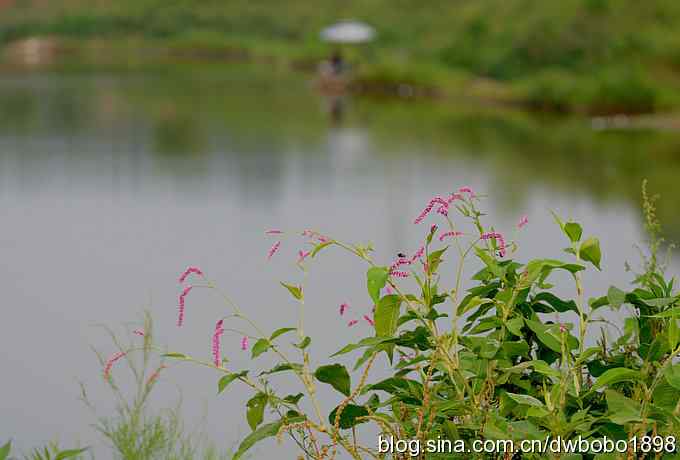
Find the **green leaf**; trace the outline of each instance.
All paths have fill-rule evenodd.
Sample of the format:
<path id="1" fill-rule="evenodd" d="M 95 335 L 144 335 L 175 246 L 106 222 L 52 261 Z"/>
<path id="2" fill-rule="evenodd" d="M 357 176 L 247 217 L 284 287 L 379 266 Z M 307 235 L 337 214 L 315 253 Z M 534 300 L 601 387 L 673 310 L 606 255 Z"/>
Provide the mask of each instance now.
<path id="1" fill-rule="evenodd" d="M 334 357 L 342 355 L 348 353 L 357 349 L 366 347 L 375 346 L 380 344 L 390 339 L 389 338 L 381 337 L 368 337 L 363 339 L 359 342 L 354 344 L 349 344 L 347 345 L 337 352 L 331 355 L 330 357 Z"/>
<path id="2" fill-rule="evenodd" d="M 548 332 L 548 328 L 543 324 L 538 321 L 535 321 L 525 318 L 525 322 L 529 328 L 533 331 L 541 342 L 546 346 L 557 353 L 561 353 L 562 349 L 561 342 L 558 338 Z"/>
<path id="3" fill-rule="evenodd" d="M 667 382 L 676 389 L 680 390 L 680 364 L 674 364 L 666 367 L 664 371 L 664 376 Z"/>
<path id="4" fill-rule="evenodd" d="M 252 349 L 252 353 L 251 354 L 253 360 L 268 350 L 271 344 L 270 344 L 269 340 L 263 338 L 258 340 L 255 344 Z"/>
<path id="5" fill-rule="evenodd" d="M 387 281 L 388 277 L 388 270 L 384 267 L 371 267 L 367 272 L 367 288 L 370 296 L 375 304 L 377 305 L 379 301 L 380 297 L 380 292 L 384 287 Z"/>
<path id="6" fill-rule="evenodd" d="M 281 372 L 290 371 L 300 372 L 304 366 L 299 363 L 282 363 L 277 365 L 273 368 L 267 371 L 264 371 L 259 374 L 260 376 L 265 375 L 269 375 Z"/>
<path id="7" fill-rule="evenodd" d="M 170 353 L 166 353 L 161 355 L 161 357 L 166 358 L 180 359 L 182 360 L 191 359 L 186 355 L 181 353 L 171 352 Z"/>
<path id="8" fill-rule="evenodd" d="M 284 422 L 280 421 L 263 425 L 244 439 L 241 443 L 236 453 L 231 460 L 238 460 L 255 444 L 260 441 L 269 437 L 272 437 L 277 435 L 283 423 Z"/>
<path id="9" fill-rule="evenodd" d="M 592 392 L 605 386 L 611 385 L 625 381 L 638 381 L 642 379 L 640 372 L 632 369 L 618 367 L 620 368 L 616 368 L 610 369 L 603 373 L 592 386 L 590 391 Z"/>
<path id="10" fill-rule="evenodd" d="M 591 237 L 584 241 L 581 245 L 579 249 L 579 255 L 582 260 L 592 263 L 598 270 L 601 270 L 600 261 L 601 263 L 601 252 L 600 248 L 599 239 Z"/>
<path id="11" fill-rule="evenodd" d="M 284 287 L 292 294 L 295 299 L 300 300 L 304 297 L 303 296 L 302 288 L 299 286 L 292 285 L 281 282 L 279 283 Z"/>
<path id="12" fill-rule="evenodd" d="M 532 304 L 540 302 L 544 303 L 549 305 L 553 311 L 560 312 L 574 311 L 574 312 L 578 313 L 578 308 L 576 304 L 573 300 L 566 301 L 561 299 L 553 294 L 549 292 L 541 292 L 532 298 Z"/>
<path id="13" fill-rule="evenodd" d="M 580 241 L 582 234 L 582 226 L 575 222 L 568 222 L 564 224 L 563 230 L 568 237 L 569 237 L 570 241 L 574 243 Z"/>
<path id="14" fill-rule="evenodd" d="M 357 419 L 370 415 L 368 411 L 365 407 L 352 404 L 348 404 L 343 410 L 340 415 L 339 426 L 342 429 L 348 429 L 360 423 L 364 423 L 365 420 L 361 421 Z M 329 422 L 334 426 L 338 407 L 336 407 L 329 416 Z"/>
<path id="15" fill-rule="evenodd" d="M 478 296 L 473 296 L 460 303 L 457 310 L 457 315 L 461 316 L 473 309 L 481 305 L 493 303 L 493 300 L 488 298 L 481 298 Z"/>
<path id="16" fill-rule="evenodd" d="M 609 418 L 612 422 L 623 425 L 625 423 L 642 421 L 640 414 L 641 409 L 640 404 L 633 400 L 628 398 L 616 391 L 607 389 L 605 392 L 607 401 Z"/>
<path id="17" fill-rule="evenodd" d="M 550 259 L 538 259 L 530 261 L 526 264 L 524 274 L 518 287 L 522 289 L 529 287 L 537 280 L 542 283 L 555 270 L 562 269 L 574 274 L 585 269 L 584 265 L 566 263 L 558 260 Z"/>
<path id="18" fill-rule="evenodd" d="M 534 397 L 529 395 L 509 393 L 504 393 L 518 404 L 530 406 L 540 408 L 545 408 L 545 405 L 541 401 Z"/>
<path id="19" fill-rule="evenodd" d="M 218 395 L 222 392 L 234 381 L 240 378 L 245 377 L 248 373 L 248 371 L 243 371 L 239 373 L 230 373 L 221 377 L 218 383 Z"/>
<path id="20" fill-rule="evenodd" d="M 297 404 L 303 396 L 304 398 L 304 393 L 298 393 L 294 395 L 289 395 L 284 398 L 283 400 L 287 402 L 293 404 Z"/>
<path id="21" fill-rule="evenodd" d="M 9 441 L 1 447 L 0 448 L 0 460 L 7 460 L 8 457 L 11 449 L 11 441 Z"/>
<path id="22" fill-rule="evenodd" d="M 495 258 L 491 257 L 488 252 L 482 249 L 475 246 L 474 248 L 477 255 L 484 263 L 490 271 L 494 276 L 499 278 L 503 276 L 503 270 L 497 262 Z"/>
<path id="23" fill-rule="evenodd" d="M 316 379 L 323 383 L 329 384 L 338 391 L 346 396 L 350 396 L 351 382 L 350 376 L 345 366 L 338 364 L 332 364 L 319 367 L 316 371 L 315 374 Z"/>
<path id="24" fill-rule="evenodd" d="M 676 318 L 680 317 L 680 307 L 674 307 L 663 312 L 655 315 L 651 315 L 648 317 L 659 318 Z M 645 301 L 645 303 L 649 304 L 649 301 Z"/>
<path id="25" fill-rule="evenodd" d="M 263 419 L 264 414 L 264 410 L 266 406 L 268 399 L 268 395 L 260 391 L 247 402 L 247 419 L 248 423 L 252 430 L 255 430 L 261 423 Z"/>
<path id="26" fill-rule="evenodd" d="M 330 245 L 335 243 L 335 241 L 331 240 L 316 245 L 313 249 L 310 255 L 313 259 L 318 253 L 318 252 Z"/>
<path id="27" fill-rule="evenodd" d="M 64 460 L 66 459 L 75 457 L 79 455 L 88 450 L 87 446 L 86 448 L 77 449 L 73 449 L 62 451 L 59 452 L 56 456 L 54 460 Z"/>
<path id="28" fill-rule="evenodd" d="M 289 332 L 294 331 L 297 329 L 295 328 L 287 327 L 289 328 L 281 328 L 272 333 L 272 334 L 269 340 L 270 340 L 271 343 L 273 341 L 280 336 Z"/>
<path id="29" fill-rule="evenodd" d="M 625 292 L 614 286 L 610 286 L 607 294 L 607 298 L 610 306 L 616 310 L 618 310 L 625 301 L 625 296 L 626 298 Z"/>
<path id="30" fill-rule="evenodd" d="M 448 246 L 442 249 L 434 251 L 428 255 L 428 262 L 429 272 L 432 274 L 436 272 L 439 266 L 442 261 L 442 256 L 448 248 Z"/>
<path id="31" fill-rule="evenodd" d="M 396 295 L 388 295 L 381 298 L 376 306 L 376 310 L 374 315 L 376 334 L 381 337 L 389 337 L 393 336 L 397 328 L 397 324 L 400 312 L 401 300 L 400 296 Z"/>
<path id="32" fill-rule="evenodd" d="M 521 329 L 524 324 L 523 318 L 518 316 L 518 317 L 513 318 L 506 322 L 506 327 L 514 336 L 522 337 Z"/>
<path id="33" fill-rule="evenodd" d="M 300 343 L 293 345 L 296 347 L 302 350 L 303 350 L 307 347 L 308 347 L 311 342 L 311 338 L 309 336 L 305 336 Z"/>

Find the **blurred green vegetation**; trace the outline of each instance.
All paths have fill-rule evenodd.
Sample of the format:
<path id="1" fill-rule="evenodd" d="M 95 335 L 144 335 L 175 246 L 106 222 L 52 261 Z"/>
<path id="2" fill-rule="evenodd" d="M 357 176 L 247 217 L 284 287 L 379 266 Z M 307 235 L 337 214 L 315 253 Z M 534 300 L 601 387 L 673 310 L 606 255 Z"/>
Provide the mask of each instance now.
<path id="1" fill-rule="evenodd" d="M 311 70 L 314 62 L 328 54 L 330 48 L 319 41 L 318 32 L 325 26 L 340 19 L 353 18 L 373 24 L 379 32 L 376 42 L 348 53 L 360 56 L 359 79 L 365 87 L 392 87 L 401 83 L 432 90 L 428 94 L 454 94 L 465 93 L 523 104 L 536 109 L 595 113 L 646 112 L 669 109 L 679 105 L 680 65 L 680 2 L 661 0 L 565 0 L 556 3 L 533 0 L 433 0 L 425 4 L 411 0 L 322 0 L 312 3 L 300 0 L 232 0 L 228 2 L 212 0 L 96 0 L 17 0 L 0 15 L 0 44 L 34 35 L 55 35 L 73 39 L 139 40 L 208 58 L 241 57 L 283 59 Z"/>

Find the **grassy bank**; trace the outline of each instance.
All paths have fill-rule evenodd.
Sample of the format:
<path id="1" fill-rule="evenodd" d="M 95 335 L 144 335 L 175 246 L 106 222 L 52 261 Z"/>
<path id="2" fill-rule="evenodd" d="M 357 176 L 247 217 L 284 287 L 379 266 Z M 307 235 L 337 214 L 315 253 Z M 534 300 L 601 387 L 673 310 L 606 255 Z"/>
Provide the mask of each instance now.
<path id="1" fill-rule="evenodd" d="M 229 2 L 178 0 L 170 3 L 153 0 L 88 1 L 82 0 L 16 0 L 3 10 L 0 20 L 0 44 L 31 36 L 53 35 L 77 40 L 105 39 L 114 42 L 128 38 L 205 58 L 221 59 L 226 57 L 284 59 L 300 68 L 311 69 L 316 61 L 329 53 L 329 48 L 318 40 L 319 29 L 341 18 L 356 18 L 374 25 L 380 34 L 372 45 L 348 51 L 359 63 L 358 76 L 364 88 L 395 88 L 403 82 L 418 88 L 437 89 L 429 94 L 468 94 L 503 100 L 542 110 L 597 113 L 651 112 L 680 106 L 680 97 L 675 95 L 680 87 L 680 39 L 674 31 L 680 26 L 680 4 L 663 0 L 564 0 L 558 3 L 533 0 L 437 0 L 424 4 L 410 0 L 335 1 L 321 0 L 313 5 L 299 0 L 282 2 L 235 0 Z"/>

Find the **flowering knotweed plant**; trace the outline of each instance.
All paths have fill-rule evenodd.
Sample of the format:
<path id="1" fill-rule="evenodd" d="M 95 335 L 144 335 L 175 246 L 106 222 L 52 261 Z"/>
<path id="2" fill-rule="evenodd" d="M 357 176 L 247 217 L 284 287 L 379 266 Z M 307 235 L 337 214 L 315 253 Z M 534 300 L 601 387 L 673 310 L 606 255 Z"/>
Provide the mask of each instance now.
<path id="1" fill-rule="evenodd" d="M 512 229 L 490 228 L 479 208 L 481 197 L 465 186 L 444 199 L 438 196 L 429 201 L 413 223 L 436 220 L 423 235 L 422 245 L 411 255 L 400 253 L 394 261 L 375 260 L 372 245 L 353 245 L 307 229 L 301 235 L 311 249 L 292 255 L 291 260 L 304 274 L 298 282 L 280 284 L 299 306 L 299 321 L 269 333 L 245 315 L 244 311 L 206 279 L 207 284 L 226 302 L 227 311 L 216 313 L 220 318 L 213 332 L 212 360 L 205 361 L 178 353 L 165 353 L 165 357 L 203 364 L 219 372 L 218 392 L 240 383 L 254 392 L 244 410 L 252 432 L 245 437 L 233 459 L 240 459 L 254 444 L 266 438 L 291 437 L 304 459 L 365 458 L 497 458 L 594 458 L 594 452 L 572 457 L 549 452 L 474 454 L 464 450 L 432 453 L 427 440 L 447 440 L 457 444 L 485 440 L 542 440 L 547 437 L 625 440 L 640 439 L 656 459 L 675 450 L 674 437 L 680 434 L 680 326 L 680 298 L 658 263 L 645 263 L 646 271 L 635 279 L 636 288 L 626 291 L 612 287 L 598 296 L 587 297 L 581 281 L 589 268 L 601 269 L 602 257 L 598 238 L 584 237 L 581 225 L 554 217 L 567 242 L 565 259 L 539 258 L 525 262 L 511 259 L 518 253 L 518 244 L 510 238 Z M 357 305 L 369 301 L 373 312 L 346 319 L 348 303 L 333 303 L 328 308 L 329 321 L 336 320 L 364 331 L 366 336 L 318 362 L 309 353 L 313 338 L 304 327 L 304 308 L 309 302 L 322 309 L 326 299 L 306 298 L 304 284 L 309 267 L 332 248 L 346 252 L 366 268 L 366 297 L 351 300 Z M 253 364 L 250 369 L 232 368 L 220 354 L 220 339 L 225 330 L 239 334 L 242 350 L 250 349 Z M 362 444 L 358 431 L 370 424 L 394 446 L 399 440 L 419 449 L 387 454 L 375 443 Z M 279 378 L 288 372 L 300 383 L 298 393 L 280 393 Z M 319 384 L 337 391 L 333 405 L 325 408 L 317 396 Z M 600 458 L 639 458 L 629 441 L 620 452 Z M 279 362 L 269 370 L 257 365 L 257 358 L 268 353 Z M 467 267 L 475 267 L 470 283 L 464 287 L 463 277 Z M 351 369 L 341 363 L 351 354 L 357 357 Z M 653 204 L 645 207 L 648 222 L 654 219 Z M 522 218 L 514 231 L 527 226 L 528 219 Z M 550 280 L 569 280 L 556 288 Z M 372 379 L 376 367 L 385 378 Z M 572 286 L 574 298 L 563 297 Z M 589 346 L 593 334 L 601 340 Z M 649 259 L 656 261 L 656 245 Z M 278 241 L 269 256 L 282 246 Z M 441 270 L 449 262 L 454 270 Z M 620 325 L 610 321 L 620 316 Z"/>

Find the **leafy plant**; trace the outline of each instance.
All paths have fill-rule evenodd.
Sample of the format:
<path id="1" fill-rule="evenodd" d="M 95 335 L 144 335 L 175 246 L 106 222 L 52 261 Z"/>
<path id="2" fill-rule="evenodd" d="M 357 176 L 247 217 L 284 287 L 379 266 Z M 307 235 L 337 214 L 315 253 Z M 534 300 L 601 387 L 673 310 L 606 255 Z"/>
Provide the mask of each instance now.
<path id="1" fill-rule="evenodd" d="M 296 264 L 303 274 L 298 284 L 280 283 L 300 308 L 299 323 L 267 334 L 197 268 L 191 266 L 180 279 L 195 276 L 199 285 L 216 291 L 231 311 L 217 322 L 213 336 L 213 361 L 207 362 L 178 353 L 165 353 L 165 357 L 212 367 L 221 374 L 218 384 L 219 393 L 238 382 L 254 392 L 246 407 L 246 418 L 252 431 L 242 442 L 233 459 L 240 459 L 253 445 L 267 438 L 290 436 L 306 459 L 334 459 L 342 452 L 352 458 L 513 458 L 522 440 L 581 439 L 592 442 L 610 439 L 623 449 L 605 454 L 586 449 L 577 455 L 522 450 L 520 458 L 633 458 L 641 454 L 669 458 L 676 453 L 675 438 L 680 432 L 680 332 L 680 299 L 673 279 L 666 279 L 655 255 L 661 243 L 652 231 L 651 255 L 630 291 L 611 286 L 598 296 L 587 298 L 582 280 L 589 270 L 604 268 L 599 238 L 589 235 L 579 223 L 553 216 L 567 243 L 562 259 L 540 258 L 522 262 L 512 258 L 520 252 L 517 243 L 484 222 L 485 216 L 479 207 L 482 198 L 465 186 L 446 197 L 434 197 L 414 222 L 419 225 L 434 214 L 444 222 L 426 229 L 422 246 L 411 255 L 401 254 L 387 264 L 374 260 L 372 245 L 352 245 L 308 229 L 302 233 L 305 249 L 299 251 Z M 324 252 L 335 248 L 346 252 L 366 266 L 366 291 L 375 309 L 362 318 L 370 327 L 370 334 L 358 342 L 347 344 L 323 362 L 313 363 L 309 350 L 313 341 L 304 327 L 305 285 L 309 268 Z M 233 369 L 221 354 L 220 340 L 226 320 L 231 330 L 243 335 L 242 349 L 253 339 L 252 360 L 268 353 L 279 360 L 271 370 Z M 371 423 L 383 437 L 418 447 L 415 451 L 393 449 L 388 452 L 360 442 L 356 432 Z M 300 386 L 299 394 L 283 394 L 277 391 L 277 377 L 285 372 L 294 375 Z M 468 447 L 479 441 L 515 441 L 514 447 L 484 452 L 471 452 Z M 337 391 L 334 407 L 324 408 L 317 395 L 318 385 L 327 385 Z M 431 440 L 446 440 L 469 449 L 444 452 L 429 448 Z M 280 238 L 268 253 L 270 258 L 278 252 L 286 233 L 272 229 L 267 233 Z M 648 228 L 655 232 L 653 207 L 644 194 Z M 477 266 L 469 287 L 464 287 L 463 274 L 467 265 Z M 392 375 L 374 382 L 371 369 L 380 366 Z M 570 280 L 574 298 L 563 298 L 566 287 L 560 281 Z M 339 361 L 350 355 L 357 359 L 351 370 Z M 452 277 L 441 269 L 450 261 L 455 265 Z M 605 311 L 621 316 L 621 324 L 612 323 Z M 297 340 L 288 344 L 282 339 L 295 331 Z M 598 331 L 601 338 L 594 346 L 587 343 Z M 524 217 L 514 230 L 519 231 L 529 222 Z M 342 317 L 349 311 L 345 303 L 339 308 Z"/>
<path id="2" fill-rule="evenodd" d="M 23 456 L 25 460 L 64 460 L 78 458 L 82 458 L 81 455 L 89 449 L 87 448 L 60 450 L 57 444 L 53 443 L 41 448 L 36 448 L 28 455 Z M 0 460 L 11 460 L 12 457 L 9 456 L 11 452 L 11 441 L 9 441 L 0 448 Z"/>
<path id="3" fill-rule="evenodd" d="M 97 409 L 88 396 L 84 385 L 81 385 L 81 400 L 90 408 L 97 418 L 95 428 L 110 445 L 113 458 L 123 460 L 192 460 L 200 458 L 206 460 L 218 460 L 228 457 L 224 454 L 220 453 L 199 433 L 194 432 L 188 433 L 180 415 L 180 403 L 177 407 L 154 411 L 149 405 L 149 398 L 166 368 L 165 359 L 156 360 L 156 350 L 153 346 L 153 324 L 151 316 L 147 313 L 144 317 L 143 327 L 133 330 L 126 341 L 111 329 L 105 328 L 118 351 L 109 360 L 97 353 L 100 363 L 104 369 L 104 381 L 111 391 L 116 401 L 116 410 L 114 415 L 97 416 Z M 110 372 L 113 363 L 120 360 L 127 364 L 131 378 L 121 383 Z M 134 390 L 130 396 L 130 387 Z"/>

